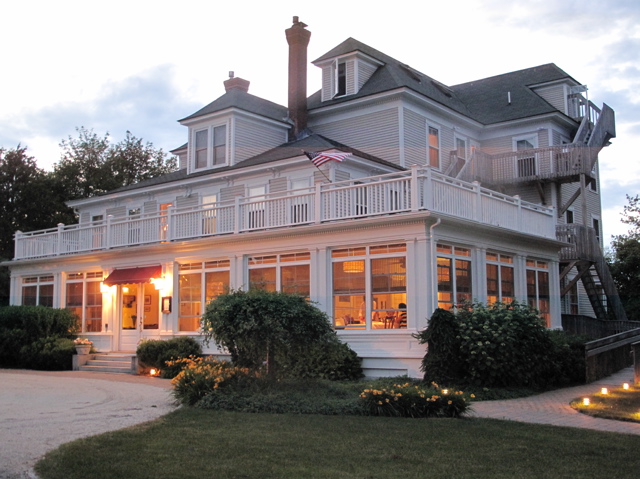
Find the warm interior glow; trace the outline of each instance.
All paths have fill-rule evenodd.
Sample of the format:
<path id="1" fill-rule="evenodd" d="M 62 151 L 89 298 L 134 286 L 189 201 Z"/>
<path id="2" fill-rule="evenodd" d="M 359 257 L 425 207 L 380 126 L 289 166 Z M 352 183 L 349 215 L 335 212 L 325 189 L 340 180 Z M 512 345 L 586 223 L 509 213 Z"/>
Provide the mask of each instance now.
<path id="1" fill-rule="evenodd" d="M 588 398 L 583 398 L 583 405 L 587 406 L 590 405 L 590 399 Z"/>
<path id="2" fill-rule="evenodd" d="M 343 271 L 347 273 L 360 273 L 364 271 L 364 262 L 362 261 L 348 261 L 343 263 Z"/>
<path id="3" fill-rule="evenodd" d="M 629 383 L 623 383 L 623 388 L 624 390 L 628 390 L 629 388 Z"/>
<path id="4" fill-rule="evenodd" d="M 605 395 L 608 394 L 608 389 L 604 387 L 601 390 L 601 394 Z"/>

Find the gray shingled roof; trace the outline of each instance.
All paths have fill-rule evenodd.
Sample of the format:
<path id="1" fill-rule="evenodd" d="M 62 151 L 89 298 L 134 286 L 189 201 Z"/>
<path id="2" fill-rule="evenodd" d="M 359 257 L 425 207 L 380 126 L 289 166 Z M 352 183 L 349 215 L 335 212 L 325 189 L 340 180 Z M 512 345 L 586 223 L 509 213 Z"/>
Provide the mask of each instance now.
<path id="1" fill-rule="evenodd" d="M 313 62 L 318 62 L 357 51 L 364 53 L 382 62 L 383 66 L 379 67 L 357 94 L 322 102 L 320 90 L 309 97 L 308 106 L 310 110 L 336 104 L 348 102 L 352 100 L 402 88 L 408 88 L 453 110 L 484 124 L 489 124 L 534 116 L 559 111 L 531 90 L 528 86 L 563 79 L 575 80 L 554 64 L 548 64 L 449 87 L 403 63 L 350 37 L 342 43 Z M 507 102 L 507 92 L 511 92 L 511 106 Z"/>
<path id="2" fill-rule="evenodd" d="M 472 117 L 483 124 L 489 124 L 557 112 L 559 111 L 531 90 L 530 86 L 565 79 L 576 81 L 553 63 L 539 66 L 466 83 L 451 87 L 457 97 L 466 104 Z M 508 93 L 510 93 L 511 104 L 508 104 Z"/>
<path id="3" fill-rule="evenodd" d="M 198 111 L 180 120 L 180 122 L 231 108 L 235 108 L 276 120 L 284 122 L 288 117 L 288 108 L 253 95 L 238 89 L 233 89 L 228 91 L 224 94 Z"/>

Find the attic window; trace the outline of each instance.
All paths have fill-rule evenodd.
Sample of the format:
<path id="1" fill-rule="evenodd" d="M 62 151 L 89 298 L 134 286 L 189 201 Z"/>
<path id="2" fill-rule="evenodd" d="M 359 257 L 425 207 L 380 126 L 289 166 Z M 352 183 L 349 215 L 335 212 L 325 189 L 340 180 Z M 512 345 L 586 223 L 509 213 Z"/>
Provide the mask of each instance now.
<path id="1" fill-rule="evenodd" d="M 342 96 L 346 95 L 346 63 L 338 63 L 337 67 L 336 78 L 336 96 Z"/>
<path id="2" fill-rule="evenodd" d="M 437 81 L 432 79 L 431 81 L 432 85 L 436 87 L 439 91 L 449 98 L 451 98 L 453 94 L 452 90 L 443 84 Z"/>

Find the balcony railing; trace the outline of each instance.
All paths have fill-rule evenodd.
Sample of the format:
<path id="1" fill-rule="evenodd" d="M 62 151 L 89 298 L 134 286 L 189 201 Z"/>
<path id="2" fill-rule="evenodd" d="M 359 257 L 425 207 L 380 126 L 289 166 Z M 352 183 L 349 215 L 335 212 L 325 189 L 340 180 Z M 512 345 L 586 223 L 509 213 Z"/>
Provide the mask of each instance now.
<path id="1" fill-rule="evenodd" d="M 571 145 L 558 146 L 523 150 L 496 154 L 489 154 L 480 150 L 475 151 L 469 164 L 464 168 L 459 176 L 467 181 L 476 180 L 492 185 L 509 184 L 542 180 L 575 181 L 580 174 L 590 175 L 597 157 L 600 148 Z"/>
<path id="2" fill-rule="evenodd" d="M 15 236 L 15 259 L 21 259 L 53 256 L 228 234 L 238 234 L 252 231 L 340 221 L 423 210 L 548 238 L 555 238 L 555 223 L 551 209 L 481 187 L 479 183 L 469 183 L 440 174 L 427 167 L 414 167 L 409 171 L 328 184 L 318 184 L 314 187 L 275 193 L 258 197 L 236 197 L 235 201 L 179 208 L 170 208 L 166 211 L 120 218 L 110 217 L 103 221 L 86 224 L 66 225 L 61 224 L 56 228 L 25 233 L 18 231 Z"/>

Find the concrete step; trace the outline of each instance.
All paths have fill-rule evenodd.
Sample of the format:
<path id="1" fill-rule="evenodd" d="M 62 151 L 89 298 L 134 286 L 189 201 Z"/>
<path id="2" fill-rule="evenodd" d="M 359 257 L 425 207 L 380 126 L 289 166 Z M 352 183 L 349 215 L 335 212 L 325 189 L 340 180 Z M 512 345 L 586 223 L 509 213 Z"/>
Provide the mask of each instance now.
<path id="1" fill-rule="evenodd" d="M 85 364 L 79 367 L 80 371 L 104 372 L 111 373 L 131 374 L 131 358 L 136 356 L 132 354 L 112 353 L 97 353 Z"/>

